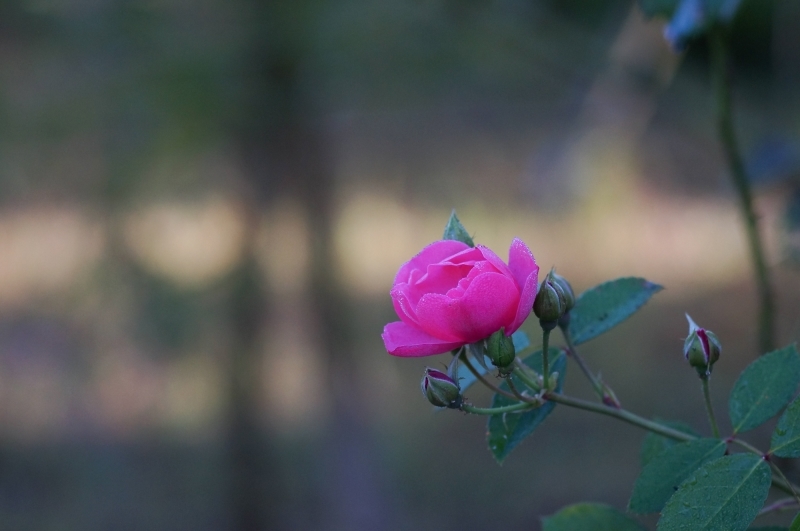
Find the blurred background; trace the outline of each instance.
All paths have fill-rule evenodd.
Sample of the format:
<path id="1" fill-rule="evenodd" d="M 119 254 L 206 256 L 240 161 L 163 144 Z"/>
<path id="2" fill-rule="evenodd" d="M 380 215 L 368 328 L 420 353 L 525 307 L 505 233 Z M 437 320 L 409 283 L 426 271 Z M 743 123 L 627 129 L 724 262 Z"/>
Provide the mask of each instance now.
<path id="1" fill-rule="evenodd" d="M 646 21 L 631 0 L 294 0 L 7 0 L 0 3 L 0 530 L 538 530 L 540 518 L 570 503 L 593 500 L 624 508 L 639 469 L 641 430 L 562 406 L 499 467 L 485 447 L 485 418 L 433 411 L 418 389 L 423 367 L 445 364 L 449 356 L 405 360 L 388 356 L 379 337 L 385 323 L 396 320 L 388 294 L 397 267 L 441 234 L 452 207 L 475 238 L 505 257 L 515 235 L 528 243 L 544 272 L 555 265 L 579 292 L 611 277 L 638 275 L 666 286 L 637 316 L 583 348 L 587 361 L 613 385 L 623 404 L 644 416 L 684 420 L 708 434 L 699 383 L 681 357 L 686 312 L 719 335 L 724 349 L 711 386 L 722 418 L 732 382 L 756 354 L 756 298 L 740 220 L 715 135 L 706 50 L 701 42 L 679 57 L 666 48 L 661 21 Z M 757 205 L 778 290 L 780 346 L 800 335 L 800 275 L 798 269 L 800 91 L 800 5 L 790 0 L 745 1 L 734 28 L 736 122 L 758 187 Z M 566 392 L 588 398 L 592 391 L 572 366 Z M 770 426 L 753 434 L 750 442 L 767 447 Z M 533 319 L 523 326 L 536 344 L 540 335 Z M 491 397 L 477 388 L 468 396 L 479 405 Z"/>

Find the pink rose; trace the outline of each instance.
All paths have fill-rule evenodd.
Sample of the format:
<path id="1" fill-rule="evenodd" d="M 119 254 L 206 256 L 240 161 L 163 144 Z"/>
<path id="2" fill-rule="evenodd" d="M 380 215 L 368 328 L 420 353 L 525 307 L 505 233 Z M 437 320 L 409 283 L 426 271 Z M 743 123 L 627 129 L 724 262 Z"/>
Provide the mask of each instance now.
<path id="1" fill-rule="evenodd" d="M 531 311 L 536 294 L 539 268 L 529 248 L 520 239 L 514 239 L 510 247 L 508 266 L 490 249 L 479 245 L 474 248 L 456 240 L 443 240 L 432 243 L 400 268 L 395 278 L 391 294 L 395 310 L 401 321 L 386 324 L 382 335 L 387 351 L 392 355 L 408 357 L 439 354 L 484 339 L 503 327 L 508 336 L 519 328 Z"/>

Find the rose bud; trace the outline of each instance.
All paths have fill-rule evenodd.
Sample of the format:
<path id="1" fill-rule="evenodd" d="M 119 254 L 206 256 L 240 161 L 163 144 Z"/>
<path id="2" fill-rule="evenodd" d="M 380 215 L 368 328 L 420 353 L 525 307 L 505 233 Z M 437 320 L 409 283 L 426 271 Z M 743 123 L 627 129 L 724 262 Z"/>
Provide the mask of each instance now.
<path id="1" fill-rule="evenodd" d="M 487 354 L 493 365 L 500 369 L 500 373 L 504 375 L 510 374 L 513 369 L 512 365 L 515 358 L 515 349 L 512 338 L 505 334 L 504 329 L 500 329 L 491 335 L 487 340 Z"/>
<path id="2" fill-rule="evenodd" d="M 551 330 L 556 327 L 558 320 L 563 316 L 566 311 L 567 303 L 567 297 L 562 288 L 552 277 L 554 273 L 551 271 L 540 286 L 539 291 L 534 301 L 533 310 L 534 314 L 539 318 L 541 327 L 546 330 Z"/>
<path id="3" fill-rule="evenodd" d="M 424 396 L 435 406 L 440 407 L 457 408 L 461 406 L 462 399 L 459 386 L 456 381 L 445 373 L 436 369 L 430 368 L 426 368 L 421 384 L 421 388 Z"/>
<path id="4" fill-rule="evenodd" d="M 555 273 L 555 269 L 551 273 L 554 283 L 561 288 L 563 295 L 564 293 L 565 309 L 563 314 L 558 321 L 558 326 L 565 329 L 569 326 L 571 309 L 575 306 L 576 298 L 573 290 L 569 282 L 563 277 Z"/>
<path id="5" fill-rule="evenodd" d="M 482 341 L 501 328 L 509 335 L 518 330 L 530 313 L 536 293 L 539 268 L 529 248 L 520 239 L 514 239 L 511 245 L 507 264 L 491 250 L 481 245 L 471 247 L 465 243 L 453 240 L 443 240 L 432 243 L 400 268 L 395 278 L 391 294 L 395 310 L 400 320 L 386 325 L 382 335 L 386 349 L 390 354 L 398 356 L 426 356 L 447 352 L 465 345 Z"/>
<path id="6" fill-rule="evenodd" d="M 713 364 L 718 360 L 721 352 L 721 345 L 716 335 L 712 332 L 698 326 L 687 313 L 686 317 L 689 323 L 689 334 L 686 339 L 684 345 L 684 355 L 690 365 L 696 369 L 701 378 L 705 378 L 709 376 L 711 372 Z"/>

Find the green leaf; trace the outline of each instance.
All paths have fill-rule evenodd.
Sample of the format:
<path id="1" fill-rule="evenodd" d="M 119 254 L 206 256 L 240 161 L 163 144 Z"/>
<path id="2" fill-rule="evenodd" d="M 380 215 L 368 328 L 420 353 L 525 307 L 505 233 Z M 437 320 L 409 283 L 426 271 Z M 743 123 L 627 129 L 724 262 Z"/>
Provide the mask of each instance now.
<path id="1" fill-rule="evenodd" d="M 443 235 L 443 240 L 456 240 L 466 244 L 471 247 L 475 247 L 474 241 L 461 223 L 456 214 L 455 210 L 453 210 L 445 228 Z"/>
<path id="2" fill-rule="evenodd" d="M 635 520 L 618 510 L 608 505 L 596 503 L 579 503 L 565 508 L 553 515 L 542 519 L 542 531 L 645 531 L 645 527 Z"/>
<path id="3" fill-rule="evenodd" d="M 509 413 L 490 416 L 488 420 L 488 433 L 487 438 L 489 449 L 500 464 L 507 456 L 520 442 L 534 431 L 537 426 L 543 422 L 555 406 L 555 402 L 546 402 L 542 407 L 520 413 Z M 566 368 L 566 357 L 561 349 L 555 348 L 549 348 L 549 355 L 551 372 L 558 372 L 558 380 L 556 392 L 560 392 L 563 385 Z M 542 369 L 542 360 L 541 351 L 537 351 L 523 361 L 541 375 Z M 492 403 L 492 407 L 500 407 L 518 403 L 516 401 L 496 393 Z M 526 388 L 516 376 L 512 376 L 515 387 L 521 391 Z M 510 390 L 505 382 L 499 387 L 504 390 Z"/>
<path id="4" fill-rule="evenodd" d="M 723 456 L 727 446 L 723 440 L 706 438 L 677 444 L 667 449 L 650 461 L 642 471 L 635 484 L 629 504 L 629 511 L 642 514 L 660 512 L 680 484 L 703 464 Z"/>
<path id="5" fill-rule="evenodd" d="M 642 469 L 655 457 L 667 449 L 679 443 L 679 441 L 652 433 L 647 433 L 643 441 L 640 453 L 640 460 Z M 658 423 L 697 437 L 701 437 L 698 433 L 685 423 L 674 421 L 664 421 L 660 419 L 653 419 Z"/>
<path id="6" fill-rule="evenodd" d="M 516 354 L 519 354 L 525 350 L 530 347 L 530 341 L 526 333 L 521 330 L 517 330 L 517 331 L 513 333 L 511 337 L 513 342 Z"/>
<path id="7" fill-rule="evenodd" d="M 578 298 L 574 307 L 570 312 L 571 316 L 569 330 L 574 344 L 581 344 L 607 331 L 622 322 L 635 312 L 649 300 L 651 296 L 661 290 L 662 286 L 650 282 L 642 278 L 626 277 L 603 283 L 582 293 Z"/>
<path id="8" fill-rule="evenodd" d="M 458 370 L 458 379 L 460 388 L 462 393 L 476 382 L 477 378 L 469 368 L 464 363 L 460 363 Z M 476 363 L 473 357 L 472 365 L 475 370 L 482 376 L 488 373 L 492 367 L 491 362 L 488 357 L 484 356 L 484 364 Z"/>
<path id="9" fill-rule="evenodd" d="M 795 516 L 790 526 L 789 531 L 800 531 L 800 513 Z"/>
<path id="10" fill-rule="evenodd" d="M 744 531 L 755 518 L 765 501 L 771 484 L 771 473 L 768 465 L 760 456 L 748 453 L 725 456 L 705 464 L 683 482 L 667 503 L 658 524 L 657 531 Z"/>
<path id="11" fill-rule="evenodd" d="M 781 417 L 772 435 L 770 453 L 780 457 L 793 458 L 800 457 L 800 399 L 796 398 L 788 407 Z"/>
<path id="12" fill-rule="evenodd" d="M 774 416 L 791 400 L 800 381 L 800 358 L 794 344 L 764 355 L 752 362 L 742 373 L 736 381 L 729 400 L 729 414 L 735 433 L 747 431 L 760 425 Z"/>
<path id="13" fill-rule="evenodd" d="M 667 18 L 671 17 L 680 1 L 678 0 L 639 0 L 639 5 L 647 18 L 659 16 Z"/>

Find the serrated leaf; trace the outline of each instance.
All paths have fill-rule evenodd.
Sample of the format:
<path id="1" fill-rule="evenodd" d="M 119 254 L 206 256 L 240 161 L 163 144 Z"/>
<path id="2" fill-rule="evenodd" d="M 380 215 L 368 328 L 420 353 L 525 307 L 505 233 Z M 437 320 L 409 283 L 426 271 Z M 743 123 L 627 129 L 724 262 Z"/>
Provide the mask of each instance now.
<path id="1" fill-rule="evenodd" d="M 641 473 L 636 481 L 628 507 L 631 512 L 642 514 L 660 512 L 680 484 L 701 466 L 706 463 L 724 455 L 727 446 L 723 440 L 706 438 L 677 444 L 669 448 L 651 460 Z"/>
<path id="2" fill-rule="evenodd" d="M 500 464 L 521 441 L 532 433 L 535 429 L 551 412 L 555 406 L 555 402 L 547 402 L 541 407 L 520 413 L 508 413 L 490 416 L 488 420 L 488 429 L 487 440 L 489 449 Z M 560 392 L 563 385 L 566 369 L 566 356 L 559 348 L 549 348 L 549 355 L 551 372 L 558 372 L 558 380 L 556 392 Z M 523 361 L 541 375 L 542 369 L 542 360 L 541 351 L 537 351 Z M 517 403 L 517 401 L 498 394 L 493 397 L 492 407 L 500 407 Z M 512 376 L 515 387 L 521 391 L 526 388 L 516 376 Z M 508 385 L 504 382 L 499 388 L 508 391 Z"/>
<path id="3" fill-rule="evenodd" d="M 526 333 L 521 330 L 518 330 L 511 335 L 516 354 L 518 354 L 530 347 L 530 341 Z"/>
<path id="4" fill-rule="evenodd" d="M 791 400 L 800 381 L 800 358 L 794 344 L 784 348 L 768 353 L 753 361 L 742 373 L 736 381 L 729 400 L 729 414 L 735 433 L 747 431 L 760 425 L 774 416 Z"/>
<path id="5" fill-rule="evenodd" d="M 627 277 L 606 282 L 586 291 L 579 296 L 574 307 L 571 311 L 569 330 L 574 344 L 581 344 L 605 332 L 622 322 L 634 313 L 649 300 L 651 296 L 661 290 L 662 286 L 650 282 L 642 278 Z"/>
<path id="6" fill-rule="evenodd" d="M 771 484 L 771 473 L 768 465 L 760 456 L 748 453 L 725 456 L 705 464 L 683 482 L 665 506 L 657 527 L 658 531 L 745 531 L 764 504 Z"/>
<path id="7" fill-rule="evenodd" d="M 642 469 L 655 457 L 667 449 L 679 443 L 679 441 L 650 432 L 644 437 L 640 452 L 640 462 Z M 677 421 L 664 421 L 660 419 L 654 419 L 656 422 L 691 435 L 697 437 L 701 436 L 687 424 Z"/>
<path id="8" fill-rule="evenodd" d="M 471 247 L 475 247 L 474 241 L 461 223 L 456 214 L 455 210 L 453 210 L 444 230 L 443 237 L 444 240 L 456 240 L 466 244 Z"/>
<path id="9" fill-rule="evenodd" d="M 596 503 L 579 503 L 565 508 L 553 515 L 542 519 L 542 531 L 645 531 L 645 527 L 635 520 L 618 510 L 608 505 Z"/>
<path id="10" fill-rule="evenodd" d="M 796 398 L 786 409 L 780 419 L 772 435 L 771 442 L 770 453 L 780 457 L 793 458 L 800 457 L 800 399 Z"/>

